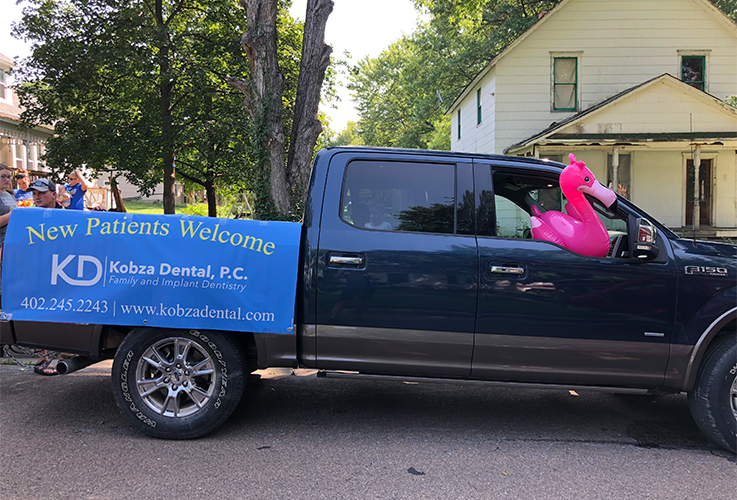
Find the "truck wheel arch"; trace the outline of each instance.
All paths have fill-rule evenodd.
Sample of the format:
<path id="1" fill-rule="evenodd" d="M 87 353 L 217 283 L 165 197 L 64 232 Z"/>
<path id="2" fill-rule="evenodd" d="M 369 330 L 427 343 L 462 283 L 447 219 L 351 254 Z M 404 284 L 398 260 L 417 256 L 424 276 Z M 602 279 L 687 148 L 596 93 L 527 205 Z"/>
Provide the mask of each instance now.
<path id="1" fill-rule="evenodd" d="M 713 321 L 704 331 L 695 345 L 690 356 L 686 370 L 682 390 L 687 392 L 693 389 L 698 371 L 700 365 L 706 352 L 714 339 L 721 334 L 726 334 L 734 329 L 726 328 L 737 320 L 737 307 L 733 307 L 722 314 Z"/>

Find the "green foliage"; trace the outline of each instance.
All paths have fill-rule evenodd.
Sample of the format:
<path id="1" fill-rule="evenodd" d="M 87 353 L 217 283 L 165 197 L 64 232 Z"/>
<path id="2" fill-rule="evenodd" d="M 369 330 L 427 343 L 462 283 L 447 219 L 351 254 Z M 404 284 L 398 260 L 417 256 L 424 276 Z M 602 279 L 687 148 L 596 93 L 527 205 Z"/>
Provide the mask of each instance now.
<path id="1" fill-rule="evenodd" d="M 194 204 L 189 204 L 177 211 L 181 214 L 187 215 L 204 216 L 208 216 L 208 208 L 207 204 L 201 203 Z"/>
<path id="2" fill-rule="evenodd" d="M 359 136 L 366 145 L 418 148 L 450 149 L 450 119 L 445 116 L 445 110 L 482 68 L 520 35 L 536 22 L 540 13 L 556 6 L 560 0 L 532 1 L 508 0 L 415 0 L 416 7 L 430 14 L 430 22 L 417 26 L 414 33 L 395 42 L 376 58 L 363 60 L 354 68 L 349 87 L 356 98 L 361 118 L 357 127 Z"/>
<path id="3" fill-rule="evenodd" d="M 364 145 L 363 139 L 359 130 L 356 122 L 350 120 L 347 124 L 345 129 L 338 134 L 325 145 L 327 146 L 346 146 L 350 145 L 355 146 L 359 146 Z"/>
<path id="4" fill-rule="evenodd" d="M 214 197 L 214 186 L 221 185 L 238 190 L 249 188 L 253 181 L 253 161 L 250 149 L 253 124 L 247 120 L 242 95 L 226 86 L 225 75 L 250 73 L 240 45 L 240 35 L 245 29 L 245 15 L 235 0 L 30 0 L 15 34 L 34 42 L 32 56 L 18 69 L 19 95 L 26 110 L 23 117 L 27 122 L 54 125 L 57 136 L 47 143 L 47 162 L 55 171 L 66 172 L 83 165 L 98 172 L 117 169 L 147 194 L 162 180 L 165 161 L 175 155 L 178 176 L 204 187 Z M 286 15 L 280 18 L 280 63 L 288 82 L 284 98 L 285 120 L 291 122 L 291 104 L 294 100 L 301 47 L 301 26 Z"/>
<path id="5" fill-rule="evenodd" d="M 729 17 L 734 21 L 737 22 L 737 0 L 712 0 L 710 1 Z"/>

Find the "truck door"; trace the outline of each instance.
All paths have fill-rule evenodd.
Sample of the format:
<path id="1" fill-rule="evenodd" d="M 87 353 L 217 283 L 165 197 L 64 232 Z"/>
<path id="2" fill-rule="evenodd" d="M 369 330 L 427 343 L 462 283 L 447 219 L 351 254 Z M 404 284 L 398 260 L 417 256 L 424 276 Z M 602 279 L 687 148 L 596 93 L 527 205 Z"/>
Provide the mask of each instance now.
<path id="1" fill-rule="evenodd" d="M 467 377 L 470 373 L 476 308 L 478 260 L 474 229 L 472 165 L 434 156 L 389 155 L 379 160 L 375 153 L 361 157 L 350 153 L 333 156 L 330 164 L 322 211 L 318 256 L 316 350 L 318 368 L 352 370 L 369 373 L 406 374 L 445 377 Z"/>
<path id="2" fill-rule="evenodd" d="M 531 205 L 536 205 L 541 211 L 552 210 L 565 211 L 565 202 L 558 186 L 558 171 L 525 173 L 518 168 L 500 166 L 493 171 L 489 164 L 475 166 L 480 214 L 486 225 L 479 223 L 480 289 L 472 377 L 552 383 L 656 387 L 663 382 L 673 327 L 676 290 L 676 273 L 669 245 L 664 244 L 658 262 L 643 262 L 629 258 L 622 240 L 627 238 L 627 220 L 614 213 L 600 214 L 618 251 L 604 259 L 579 255 L 553 243 L 531 239 L 530 228 Z"/>

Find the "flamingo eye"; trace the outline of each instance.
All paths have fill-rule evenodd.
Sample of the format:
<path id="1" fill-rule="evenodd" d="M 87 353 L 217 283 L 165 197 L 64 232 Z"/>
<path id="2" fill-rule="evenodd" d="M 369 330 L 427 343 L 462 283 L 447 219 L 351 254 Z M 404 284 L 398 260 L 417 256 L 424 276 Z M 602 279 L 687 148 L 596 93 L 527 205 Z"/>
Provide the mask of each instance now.
<path id="1" fill-rule="evenodd" d="M 584 179 L 587 184 L 590 180 L 591 179 L 587 176 L 588 177 L 584 177 L 586 178 Z"/>

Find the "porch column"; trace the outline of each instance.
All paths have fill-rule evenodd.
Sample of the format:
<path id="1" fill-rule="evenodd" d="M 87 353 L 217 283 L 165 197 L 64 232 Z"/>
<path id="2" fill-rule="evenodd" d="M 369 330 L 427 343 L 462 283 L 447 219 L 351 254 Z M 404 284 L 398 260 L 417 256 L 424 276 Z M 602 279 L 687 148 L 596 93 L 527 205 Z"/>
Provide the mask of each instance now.
<path id="1" fill-rule="evenodd" d="M 541 158 L 540 157 L 540 154 L 539 147 L 536 143 L 534 146 L 533 144 L 533 157 L 537 159 Z"/>
<path id="2" fill-rule="evenodd" d="M 701 159 L 701 145 L 696 145 L 695 147 L 693 165 L 694 163 L 694 182 L 693 191 L 694 195 L 693 206 L 693 229 L 698 230 L 700 226 L 700 212 L 701 190 L 699 179 L 700 175 L 699 175 Z"/>
<path id="3" fill-rule="evenodd" d="M 618 177 L 619 155 L 619 147 L 614 147 L 612 155 L 612 190 L 617 194 L 619 190 L 618 181 Z"/>
<path id="4" fill-rule="evenodd" d="M 30 164 L 29 159 L 30 161 L 30 144 L 28 139 L 23 139 L 24 153 L 24 168 L 28 169 Z"/>

